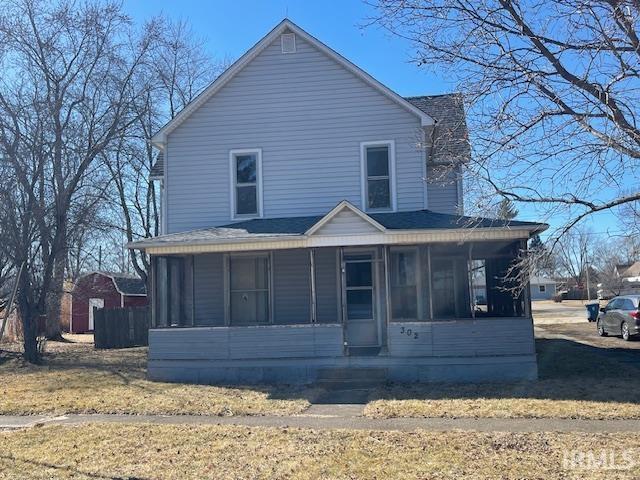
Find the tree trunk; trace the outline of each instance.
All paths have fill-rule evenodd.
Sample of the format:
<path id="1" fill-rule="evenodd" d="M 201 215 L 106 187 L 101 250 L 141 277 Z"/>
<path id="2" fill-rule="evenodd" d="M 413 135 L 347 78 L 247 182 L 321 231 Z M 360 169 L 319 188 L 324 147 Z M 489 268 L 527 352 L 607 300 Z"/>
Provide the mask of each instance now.
<path id="1" fill-rule="evenodd" d="M 60 318 L 62 297 L 64 293 L 64 279 L 66 260 L 66 255 L 61 253 L 57 257 L 55 261 L 53 276 L 50 290 L 47 295 L 46 304 L 46 324 L 45 335 L 48 340 L 62 340 Z"/>
<path id="2" fill-rule="evenodd" d="M 38 320 L 40 316 L 38 310 L 35 306 L 32 300 L 33 299 L 30 282 L 26 277 L 20 281 L 20 286 L 17 305 L 22 325 L 23 343 L 24 351 L 23 355 L 25 360 L 30 363 L 35 364 L 40 363 L 41 357 L 38 347 Z M 24 277 L 28 276 L 26 271 Z"/>

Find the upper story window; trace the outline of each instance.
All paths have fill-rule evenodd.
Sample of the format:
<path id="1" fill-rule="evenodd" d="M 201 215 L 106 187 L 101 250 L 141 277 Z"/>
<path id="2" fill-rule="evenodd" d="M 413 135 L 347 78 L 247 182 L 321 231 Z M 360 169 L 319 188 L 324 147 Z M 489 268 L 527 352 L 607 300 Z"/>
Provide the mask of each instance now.
<path id="1" fill-rule="evenodd" d="M 262 153 L 260 149 L 244 149 L 242 150 L 231 150 L 230 154 L 231 172 L 231 198 L 232 218 L 262 217 Z"/>
<path id="2" fill-rule="evenodd" d="M 381 141 L 379 142 L 362 142 L 361 147 L 362 181 L 362 204 L 367 211 L 386 210 L 396 210 L 395 187 L 395 146 L 394 141 Z"/>

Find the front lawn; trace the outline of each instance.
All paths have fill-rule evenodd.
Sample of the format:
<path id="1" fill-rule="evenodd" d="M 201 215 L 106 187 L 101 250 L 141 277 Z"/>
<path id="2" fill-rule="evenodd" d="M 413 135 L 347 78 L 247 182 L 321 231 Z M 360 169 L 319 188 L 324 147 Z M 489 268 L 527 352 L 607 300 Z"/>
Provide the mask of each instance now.
<path id="1" fill-rule="evenodd" d="M 302 412 L 310 405 L 309 400 L 317 394 L 316 390 L 290 387 L 235 388 L 153 382 L 146 379 L 146 348 L 114 350 L 94 350 L 92 344 L 83 342 L 49 342 L 43 365 L 35 366 L 23 362 L 17 353 L 8 356 L 4 351 L 0 356 L 0 414 L 29 414 L 100 413 L 144 414 L 272 415 L 287 415 Z"/>
<path id="2" fill-rule="evenodd" d="M 538 339 L 537 344 L 538 362 L 540 381 L 534 382 L 479 384 L 429 384 L 409 386 L 395 386 L 381 389 L 371 394 L 371 401 L 365 408 L 365 415 L 378 418 L 399 417 L 479 417 L 526 418 L 640 419 L 640 362 L 629 362 L 629 355 L 638 355 L 637 351 L 628 351 L 620 349 L 601 349 L 566 340 L 552 339 Z"/>
<path id="3" fill-rule="evenodd" d="M 602 434 L 434 432 L 398 432 L 291 429 L 228 426 L 87 424 L 80 426 L 47 426 L 12 432 L 0 432 L 0 478 L 48 479 L 53 478 L 96 479 L 113 478 L 163 479 L 168 478 L 191 479 L 213 478 L 220 479 L 273 479 L 284 478 L 307 479 L 425 479 L 495 478 L 506 479 L 543 478 L 631 479 L 640 476 L 640 462 L 631 463 L 624 455 L 637 457 L 640 447 L 640 436 L 632 434 Z M 608 455 L 606 468 L 587 469 L 594 463 L 566 463 L 576 453 L 592 454 L 597 461 L 605 449 Z"/>

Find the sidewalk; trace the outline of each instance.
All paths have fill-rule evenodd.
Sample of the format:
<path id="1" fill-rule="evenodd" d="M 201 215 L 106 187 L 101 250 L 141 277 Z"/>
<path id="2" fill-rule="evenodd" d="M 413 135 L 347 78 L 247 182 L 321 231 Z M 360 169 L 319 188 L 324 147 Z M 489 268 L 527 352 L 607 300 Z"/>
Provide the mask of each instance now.
<path id="1" fill-rule="evenodd" d="M 361 416 L 355 412 L 354 405 L 333 405 L 334 408 L 322 408 L 323 414 L 308 413 L 294 416 L 238 416 L 232 417 L 177 415 L 173 416 L 153 415 L 140 415 L 92 414 L 88 415 L 72 414 L 61 416 L 0 416 L 0 429 L 10 429 L 27 428 L 45 424 L 66 425 L 75 425 L 89 423 L 145 423 L 165 425 L 172 424 L 222 425 L 236 425 L 256 427 L 289 427 L 319 429 L 340 429 L 394 431 L 410 431 L 420 429 L 430 431 L 449 431 L 453 430 L 491 432 L 580 432 L 597 433 L 640 432 L 640 420 L 588 420 L 566 419 L 507 419 L 479 418 L 475 419 L 429 418 L 409 418 L 375 419 Z"/>

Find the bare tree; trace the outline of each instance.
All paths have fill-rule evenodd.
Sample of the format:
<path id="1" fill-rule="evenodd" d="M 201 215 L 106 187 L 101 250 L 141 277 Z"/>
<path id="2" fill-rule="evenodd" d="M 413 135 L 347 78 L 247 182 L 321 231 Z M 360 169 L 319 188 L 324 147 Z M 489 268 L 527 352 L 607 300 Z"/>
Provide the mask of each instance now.
<path id="1" fill-rule="evenodd" d="M 583 284 L 586 280 L 587 268 L 594 268 L 593 261 L 599 259 L 596 254 L 598 248 L 598 244 L 595 239 L 590 230 L 582 226 L 578 226 L 568 233 L 557 243 L 556 250 L 559 270 L 566 277 L 574 281 L 576 285 Z"/>
<path id="2" fill-rule="evenodd" d="M 557 0 L 524 2 L 515 0 L 370 0 L 378 12 L 371 22 L 409 40 L 415 48 L 414 61 L 442 72 L 457 85 L 467 103 L 471 140 L 474 150 L 467 178 L 480 180 L 492 188 L 483 190 L 525 204 L 537 204 L 549 214 L 563 213 L 568 220 L 560 230 L 558 237 L 586 216 L 640 200 L 640 128 L 637 122 L 640 105 L 640 3 L 603 0 Z"/>
<path id="3" fill-rule="evenodd" d="M 499 202 L 496 214 L 496 218 L 506 220 L 511 220 L 517 217 L 518 213 L 519 213 L 517 209 L 509 198 L 504 198 Z"/>
<path id="4" fill-rule="evenodd" d="M 49 322 L 48 335 L 53 336 L 59 333 L 58 318 L 70 233 L 79 223 L 90 220 L 84 207 L 103 194 L 103 187 L 96 176 L 96 160 L 138 117 L 130 104 L 136 85 L 133 79 L 145 60 L 154 36 L 153 25 L 148 25 L 143 35 L 137 35 L 117 3 L 77 3 L 64 0 L 54 3 L 37 0 L 15 0 L 4 4 L 0 17 L 0 64 L 4 72 L 0 87 L 0 152 L 4 168 L 16 182 L 3 190 L 3 201 L 12 221 L 8 249 L 14 265 L 25 262 L 26 268 L 20 282 L 17 303 L 23 325 L 25 358 L 32 363 L 40 360 L 36 341 L 38 320 L 48 313 L 56 322 Z"/>
<path id="5" fill-rule="evenodd" d="M 132 104 L 138 113 L 136 123 L 122 135 L 114 149 L 104 156 L 105 163 L 112 174 L 117 217 L 122 219 L 122 229 L 127 241 L 156 236 L 160 233 L 160 215 L 159 196 L 154 183 L 150 179 L 150 171 L 158 156 L 150 142 L 152 135 L 165 123 L 171 119 L 223 70 L 225 63 L 214 63 L 205 50 L 203 40 L 195 36 L 185 21 L 173 22 L 159 17 L 156 21 L 162 32 L 150 56 L 151 60 L 144 71 L 137 76 L 143 85 L 142 92 L 132 99 Z M 143 252 L 130 251 L 131 262 L 137 274 L 146 282 L 149 269 L 149 259 Z"/>

